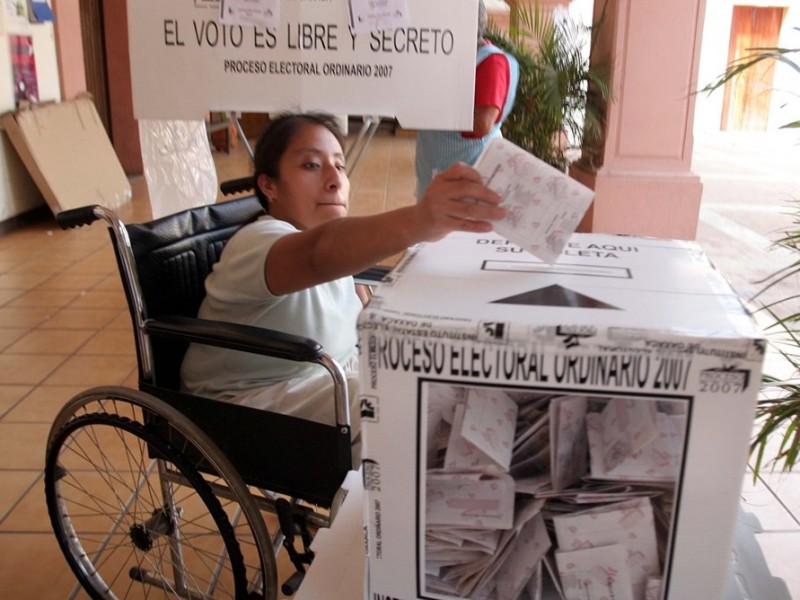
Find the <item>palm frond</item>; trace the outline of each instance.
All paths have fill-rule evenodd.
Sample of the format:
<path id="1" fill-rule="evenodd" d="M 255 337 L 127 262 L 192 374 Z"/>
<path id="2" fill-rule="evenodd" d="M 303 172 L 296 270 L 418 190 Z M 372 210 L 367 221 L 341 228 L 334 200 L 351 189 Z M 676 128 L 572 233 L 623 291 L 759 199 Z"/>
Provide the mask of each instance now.
<path id="1" fill-rule="evenodd" d="M 794 70 L 800 73 L 800 65 L 791 60 L 787 55 L 800 52 L 800 48 L 791 49 L 779 48 L 756 48 L 747 49 L 753 53 L 742 57 L 741 57 L 730 64 L 722 75 L 719 76 L 714 82 L 710 83 L 700 90 L 709 94 L 723 86 L 729 81 L 735 77 L 750 69 L 755 65 L 764 61 L 776 61 L 784 63 Z"/>
<path id="2" fill-rule="evenodd" d="M 510 25 L 507 34 L 491 26 L 486 35 L 494 44 L 513 55 L 520 65 L 520 77 L 515 104 L 503 127 L 504 136 L 543 160 L 564 171 L 568 165 L 564 137 L 574 142 L 577 147 L 602 140 L 604 112 L 600 104 L 611 100 L 610 70 L 602 66 L 591 66 L 586 51 L 592 42 L 591 29 L 568 18 L 556 21 L 551 14 L 535 3 L 531 5 L 515 4 L 511 6 Z"/>
<path id="3" fill-rule="evenodd" d="M 766 329 L 770 346 L 791 373 L 791 377 L 780 377 L 766 372 L 762 377 L 761 398 L 757 404 L 756 417 L 757 430 L 750 445 L 754 481 L 764 467 L 774 469 L 780 466 L 782 471 L 787 472 L 793 469 L 800 459 L 800 382 L 797 376 L 800 372 L 800 314 L 793 312 L 785 316 L 780 316 L 777 311 L 783 304 L 799 296 L 793 295 L 760 307 L 772 321 Z M 784 269 L 780 279 L 784 279 L 788 273 L 797 272 L 797 261 L 794 268 Z"/>

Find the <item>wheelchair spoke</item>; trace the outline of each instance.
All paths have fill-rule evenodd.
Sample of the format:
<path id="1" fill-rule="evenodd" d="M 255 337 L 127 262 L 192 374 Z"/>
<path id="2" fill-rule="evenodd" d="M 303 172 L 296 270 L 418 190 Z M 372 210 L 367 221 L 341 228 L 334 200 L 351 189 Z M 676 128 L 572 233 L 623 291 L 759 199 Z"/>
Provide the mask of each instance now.
<path id="1" fill-rule="evenodd" d="M 141 473 L 144 480 L 148 477 L 153 467 L 152 463 L 147 469 L 132 471 L 124 471 L 114 470 L 103 453 L 102 465 L 96 464 L 88 452 L 83 450 L 80 439 L 75 439 L 69 446 L 69 452 L 75 453 L 76 457 L 85 463 L 84 469 L 93 469 L 106 485 L 112 495 L 111 499 L 100 498 L 89 493 L 87 489 L 82 487 L 82 480 L 72 476 L 65 478 L 64 484 L 80 487 L 85 496 L 97 505 L 98 514 L 102 512 L 102 508 L 98 504 L 102 501 L 109 511 L 114 511 L 118 514 L 124 512 L 126 504 L 139 493 L 141 483 L 135 484 L 126 480 L 126 475 Z M 92 442 L 96 452 L 101 451 L 96 440 Z M 120 493 L 123 489 L 127 494 L 127 499 L 123 499 Z"/>

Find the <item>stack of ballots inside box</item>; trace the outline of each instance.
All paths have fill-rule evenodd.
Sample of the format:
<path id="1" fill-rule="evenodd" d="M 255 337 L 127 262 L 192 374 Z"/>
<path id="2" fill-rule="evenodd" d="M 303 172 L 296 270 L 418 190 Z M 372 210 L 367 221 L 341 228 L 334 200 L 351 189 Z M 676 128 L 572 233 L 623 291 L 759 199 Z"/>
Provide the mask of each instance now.
<path id="1" fill-rule="evenodd" d="M 678 402 L 642 400 L 622 397 L 597 398 L 574 395 L 546 394 L 432 382 L 427 388 L 427 418 L 425 494 L 425 586 L 429 590 L 464 598 L 518 598 L 525 592 L 529 598 L 541 597 L 542 576 L 546 574 L 564 598 L 611 597 L 630 600 L 659 599 L 662 579 L 659 556 L 664 556 L 681 457 L 686 418 L 685 407 Z"/>
<path id="2" fill-rule="evenodd" d="M 365 504 L 370 598 L 564 599 L 673 600 L 722 598 L 764 352 L 764 337 L 739 299 L 694 243 L 596 234 L 573 234 L 553 262 L 543 261 L 498 235 L 455 234 L 407 253 L 359 317 Z"/>

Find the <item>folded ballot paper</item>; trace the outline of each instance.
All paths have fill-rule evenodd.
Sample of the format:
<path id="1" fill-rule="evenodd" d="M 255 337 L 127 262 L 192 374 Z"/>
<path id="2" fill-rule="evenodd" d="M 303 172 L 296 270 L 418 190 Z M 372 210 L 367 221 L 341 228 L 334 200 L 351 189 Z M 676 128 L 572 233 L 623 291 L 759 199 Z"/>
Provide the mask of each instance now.
<path id="1" fill-rule="evenodd" d="M 686 423 L 686 415 L 681 413 L 671 414 L 657 409 L 656 403 L 619 398 L 612 398 L 601 412 L 586 414 L 586 431 L 588 439 L 591 477 L 598 480 L 673 482 L 678 475 L 683 454 L 684 434 Z"/>
<path id="2" fill-rule="evenodd" d="M 552 399 L 550 406 L 550 453 L 552 486 L 554 490 L 560 491 L 579 481 L 586 472 L 588 465 L 588 439 L 586 431 L 587 398 L 582 396 L 563 396 Z"/>
<path id="3" fill-rule="evenodd" d="M 495 138 L 486 147 L 476 162 L 475 167 L 484 179 L 484 183 L 503 198 L 502 205 L 508 212 L 506 218 L 495 223 L 494 230 L 500 235 L 548 263 L 555 262 L 583 217 L 594 197 L 594 191 L 509 141 L 502 138 Z"/>
<path id="4" fill-rule="evenodd" d="M 489 392 L 477 389 L 473 389 L 468 392 L 465 403 L 455 405 L 453 422 L 445 457 L 445 467 L 450 470 L 480 467 L 505 472 L 509 470 L 517 421 L 518 405 L 507 394 Z"/>
<path id="5" fill-rule="evenodd" d="M 514 507 L 514 481 L 509 475 L 500 473 L 496 474 L 469 472 L 439 472 L 429 471 L 427 477 L 426 504 L 426 525 L 431 526 L 446 526 L 479 529 L 508 529 L 512 526 Z"/>
<path id="6" fill-rule="evenodd" d="M 584 580 L 578 587 L 571 584 L 573 574 L 581 573 L 579 580 L 592 579 L 587 573 L 603 571 L 603 561 L 614 560 L 619 562 L 614 568 L 618 574 L 623 576 L 618 578 L 615 594 L 608 597 L 644 600 L 649 581 L 660 576 L 659 558 L 654 515 L 650 499 L 645 497 L 601 506 L 584 511 L 552 518 L 559 551 L 555 553 L 567 600 L 581 600 L 587 596 L 582 595 Z M 610 585 L 610 576 L 597 582 L 599 586 Z M 623 549 L 618 558 L 614 556 L 615 548 Z M 585 552 L 594 548 L 597 552 Z"/>
<path id="7" fill-rule="evenodd" d="M 561 582 L 561 590 L 564 600 L 581 600 L 605 598 L 619 600 L 635 600 L 630 575 L 625 566 L 627 551 L 622 543 L 600 547 L 591 547 L 564 553 L 556 553 L 555 557 Z"/>

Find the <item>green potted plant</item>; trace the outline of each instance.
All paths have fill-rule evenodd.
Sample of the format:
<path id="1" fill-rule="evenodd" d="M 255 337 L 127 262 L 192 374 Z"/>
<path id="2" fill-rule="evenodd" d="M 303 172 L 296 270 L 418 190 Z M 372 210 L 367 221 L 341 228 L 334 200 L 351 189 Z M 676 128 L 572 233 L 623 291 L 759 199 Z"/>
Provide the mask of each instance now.
<path id="1" fill-rule="evenodd" d="M 780 467 L 784 472 L 792 470 L 800 459 L 800 314 L 795 304 L 800 297 L 799 293 L 760 304 L 759 310 L 766 311 L 769 321 L 766 331 L 771 349 L 779 356 L 787 374 L 765 373 L 762 380 L 762 393 L 757 406 L 755 434 L 751 442 L 751 454 L 754 479 L 758 477 L 762 468 L 769 466 L 773 469 Z M 800 48 L 752 48 L 749 54 L 731 63 L 722 75 L 699 91 L 710 93 L 722 87 L 729 81 L 753 66 L 766 61 L 775 61 L 785 64 L 800 76 L 800 64 L 794 60 Z M 795 280 L 800 274 L 800 208 L 795 208 L 792 224 L 773 245 L 791 251 L 794 257 L 790 264 L 774 273 L 763 281 L 763 287 L 755 299 L 781 282 Z M 800 128 L 800 119 L 784 124 L 781 128 Z"/>
<path id="2" fill-rule="evenodd" d="M 514 108 L 504 123 L 503 136 L 548 163 L 564 171 L 569 165 L 568 151 L 596 143 L 602 139 L 603 130 L 604 103 L 612 99 L 608 65 L 591 66 L 589 60 L 592 42 L 591 27 L 577 22 L 567 15 L 557 19 L 542 9 L 538 3 L 524 6 L 515 2 L 511 7 L 509 28 L 507 33 L 491 25 L 486 35 L 494 44 L 513 55 L 519 63 L 520 77 Z"/>

